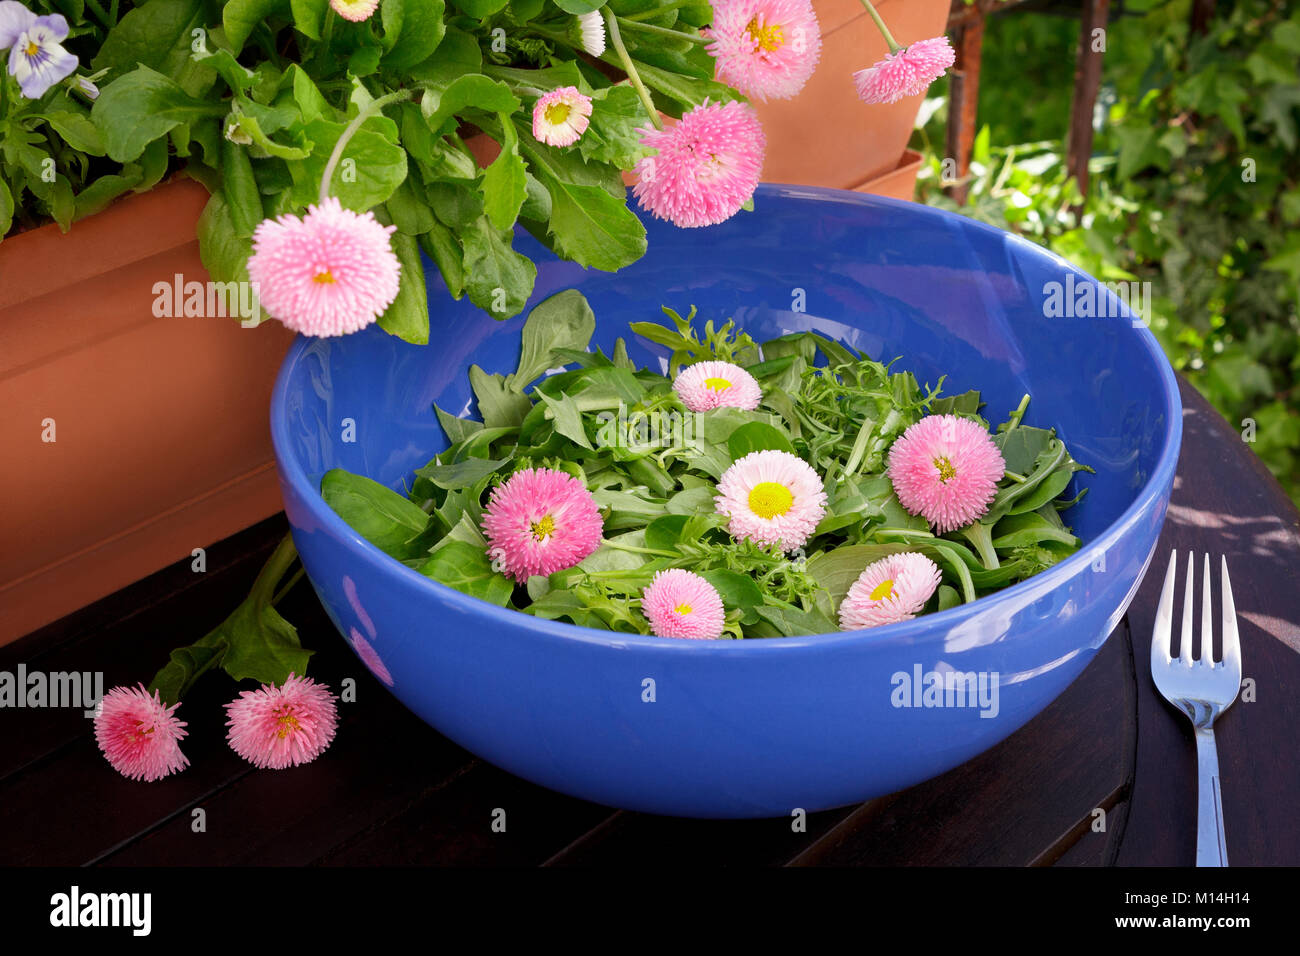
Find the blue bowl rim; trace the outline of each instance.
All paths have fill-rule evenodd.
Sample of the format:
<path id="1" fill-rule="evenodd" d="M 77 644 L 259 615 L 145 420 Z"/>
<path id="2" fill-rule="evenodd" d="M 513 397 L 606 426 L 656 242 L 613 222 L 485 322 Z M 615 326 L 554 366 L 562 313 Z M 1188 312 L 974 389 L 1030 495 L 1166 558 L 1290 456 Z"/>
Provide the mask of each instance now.
<path id="1" fill-rule="evenodd" d="M 536 617 L 472 597 L 425 576 L 384 553 L 363 538 L 328 506 L 295 457 L 286 453 L 289 445 L 283 413 L 292 369 L 315 339 L 298 334 L 283 362 L 272 392 L 270 421 L 273 447 L 282 478 L 301 491 L 313 516 L 325 529 L 357 546 L 358 557 L 382 573 L 405 574 L 414 586 L 422 587 L 459 610 L 481 614 L 501 624 L 527 628 L 533 637 L 565 643 L 574 642 L 619 650 L 635 648 L 658 654 L 717 654 L 725 656 L 746 656 L 753 653 L 790 653 L 811 647 L 831 647 L 863 642 L 893 646 L 920 645 L 944 639 L 952 628 L 1029 588 L 1058 587 L 1118 541 L 1125 528 L 1171 484 L 1180 452 L 1182 433 L 1182 404 L 1174 371 L 1149 328 L 1130 325 L 1158 369 L 1164 389 L 1169 426 L 1156 466 L 1130 506 L 1091 542 L 1070 557 L 1043 572 L 984 598 L 903 622 L 859 630 L 766 639 L 702 641 L 665 638 L 596 629 Z M 764 183 L 757 188 L 756 201 L 767 195 L 841 204 L 895 206 L 910 213 L 947 222 L 957 221 L 961 226 L 1026 244 L 1084 279 L 1098 281 L 1053 252 L 1007 232 L 951 212 L 906 201 L 822 187 Z"/>

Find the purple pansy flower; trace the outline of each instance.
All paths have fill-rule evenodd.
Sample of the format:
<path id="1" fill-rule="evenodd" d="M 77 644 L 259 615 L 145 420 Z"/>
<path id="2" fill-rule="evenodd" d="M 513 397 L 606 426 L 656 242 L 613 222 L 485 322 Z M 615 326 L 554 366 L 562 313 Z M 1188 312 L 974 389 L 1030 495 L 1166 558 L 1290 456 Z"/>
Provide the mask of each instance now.
<path id="1" fill-rule="evenodd" d="M 72 74 L 78 66 L 77 58 L 61 46 L 61 41 L 67 38 L 70 29 L 63 15 L 38 16 L 16 0 L 0 0 L 0 49 L 9 48 L 8 71 L 18 82 L 23 96 L 32 99 L 39 98 L 52 86 Z"/>

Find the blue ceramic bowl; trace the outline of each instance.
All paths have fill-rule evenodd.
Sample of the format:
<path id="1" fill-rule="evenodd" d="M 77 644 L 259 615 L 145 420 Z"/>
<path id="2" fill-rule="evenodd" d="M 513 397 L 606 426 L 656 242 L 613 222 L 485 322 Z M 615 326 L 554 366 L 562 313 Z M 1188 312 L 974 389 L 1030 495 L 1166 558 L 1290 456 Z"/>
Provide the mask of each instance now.
<path id="1" fill-rule="evenodd" d="M 836 807 L 892 792 L 946 771 L 999 742 L 1040 712 L 1085 668 L 1121 618 L 1147 567 L 1165 515 L 1181 439 L 1181 407 L 1174 377 L 1153 336 L 1126 313 L 1116 318 L 1054 317 L 1053 290 L 1077 303 L 1097 282 L 1031 243 L 943 211 L 848 192 L 767 185 L 756 195 L 756 210 L 709 229 L 681 229 L 648 220 L 649 254 L 615 275 L 557 260 L 525 235 L 516 244 L 540 265 L 532 304 L 562 289 L 580 288 L 598 316 L 595 342 L 608 350 L 630 321 L 659 318 L 661 304 L 715 318 L 733 317 L 758 340 L 811 328 L 886 361 L 896 355 L 924 384 L 946 373 L 945 395 L 981 388 L 991 421 L 1000 421 L 1029 393 L 1029 424 L 1057 427 L 1078 459 L 1097 471 L 1079 474 L 1089 493 L 1067 516 L 1084 543 L 1078 554 L 1026 582 L 952 610 L 873 630 L 783 639 L 695 642 L 602 632 L 538 619 L 472 599 L 406 568 L 365 542 L 325 505 L 318 491 L 323 473 L 340 466 L 397 488 L 446 443 L 430 403 L 457 412 L 473 411 L 467 367 L 512 372 L 518 357 L 520 318 L 502 323 L 445 295 L 430 264 L 432 345 L 411 347 L 376 329 L 337 340 L 298 340 L 285 360 L 272 400 L 272 430 L 285 506 L 310 580 L 343 636 L 400 700 L 434 728 L 475 754 L 530 781 L 602 804 L 656 813 L 702 817 L 763 817 Z M 629 350 L 639 363 L 657 363 L 664 351 L 637 340 Z M 922 694 L 933 673 L 953 687 L 938 697 Z"/>

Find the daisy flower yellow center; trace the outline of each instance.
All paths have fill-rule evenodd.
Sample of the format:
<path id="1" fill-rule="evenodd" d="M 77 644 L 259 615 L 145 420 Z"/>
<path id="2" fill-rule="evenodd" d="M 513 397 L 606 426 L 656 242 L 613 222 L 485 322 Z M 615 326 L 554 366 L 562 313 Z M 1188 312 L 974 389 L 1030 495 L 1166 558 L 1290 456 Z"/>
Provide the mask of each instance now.
<path id="1" fill-rule="evenodd" d="M 552 515 L 548 514 L 538 521 L 531 524 L 531 531 L 536 540 L 543 541 L 555 532 L 555 522 Z"/>
<path id="2" fill-rule="evenodd" d="M 546 121 L 551 124 L 556 125 L 562 124 L 568 119 L 570 112 L 570 105 L 564 102 L 556 102 L 545 107 L 544 113 Z"/>
<path id="3" fill-rule="evenodd" d="M 894 581 L 891 579 L 886 579 L 874 588 L 869 594 L 870 600 L 877 601 L 888 599 L 893 596 L 894 588 Z"/>
<path id="4" fill-rule="evenodd" d="M 711 377 L 705 379 L 703 384 L 709 389 L 716 391 L 723 391 L 732 387 L 732 383 L 727 379 L 719 377 Z"/>
<path id="5" fill-rule="evenodd" d="M 788 488 L 776 482 L 760 482 L 749 493 L 748 502 L 750 510 L 764 519 L 770 519 L 787 513 L 793 505 L 793 496 Z"/>
<path id="6" fill-rule="evenodd" d="M 277 735 L 279 739 L 283 739 L 300 729 L 299 720 L 290 712 L 280 713 L 278 718 L 279 726 L 277 730 Z"/>
<path id="7" fill-rule="evenodd" d="M 313 282 L 320 284 L 333 284 L 336 282 L 335 278 L 329 270 L 326 269 L 317 273 L 313 277 Z"/>
<path id="8" fill-rule="evenodd" d="M 940 482 L 946 483 L 956 477 L 956 471 L 951 461 L 946 457 L 936 457 L 933 462 L 934 466 L 938 469 Z"/>
<path id="9" fill-rule="evenodd" d="M 767 52 L 773 52 L 781 48 L 784 44 L 784 35 L 782 27 L 778 24 L 776 25 L 761 23 L 759 17 L 755 16 L 747 25 L 746 30 L 759 48 Z"/>
<path id="10" fill-rule="evenodd" d="M 687 615 L 691 613 L 693 609 L 691 605 L 687 603 L 683 603 L 676 606 L 675 609 L 676 613 L 683 615 Z"/>

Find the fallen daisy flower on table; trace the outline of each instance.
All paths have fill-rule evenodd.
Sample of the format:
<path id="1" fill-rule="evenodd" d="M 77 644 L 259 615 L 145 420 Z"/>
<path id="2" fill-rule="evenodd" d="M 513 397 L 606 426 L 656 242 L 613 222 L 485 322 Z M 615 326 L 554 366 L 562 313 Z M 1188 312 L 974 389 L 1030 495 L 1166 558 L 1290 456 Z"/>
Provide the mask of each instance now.
<path id="1" fill-rule="evenodd" d="M 278 687 L 267 684 L 256 690 L 243 691 L 237 698 L 226 705 L 229 744 L 236 753 L 260 769 L 282 769 L 311 762 L 327 749 L 334 738 L 338 722 L 336 699 L 327 686 L 291 673 L 286 681 Z"/>
<path id="2" fill-rule="evenodd" d="M 130 779 L 151 782 L 182 770 L 190 763 L 180 750 L 179 741 L 187 735 L 186 724 L 174 715 L 180 703 L 167 705 L 162 702 L 157 691 L 150 694 L 141 684 L 134 688 L 114 687 L 104 697 L 94 719 L 94 729 L 97 745 L 113 768 Z"/>

